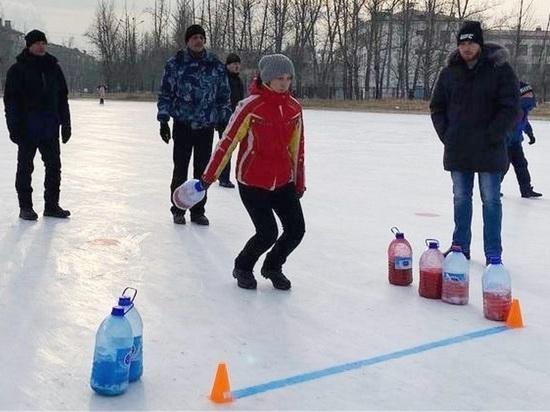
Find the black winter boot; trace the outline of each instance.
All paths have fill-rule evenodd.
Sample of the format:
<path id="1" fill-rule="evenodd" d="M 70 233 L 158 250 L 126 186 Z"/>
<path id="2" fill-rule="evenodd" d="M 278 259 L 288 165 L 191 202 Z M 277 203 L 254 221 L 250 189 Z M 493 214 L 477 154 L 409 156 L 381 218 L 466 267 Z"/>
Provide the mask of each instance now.
<path id="1" fill-rule="evenodd" d="M 523 198 L 540 197 L 542 196 L 542 194 L 534 191 L 532 186 L 527 189 L 521 191 L 521 195 Z"/>
<path id="2" fill-rule="evenodd" d="M 51 206 L 52 205 L 48 206 L 45 206 L 44 210 L 43 215 L 48 217 L 63 218 L 67 218 L 71 215 L 70 211 L 62 209 L 59 205 L 55 205 Z"/>
<path id="3" fill-rule="evenodd" d="M 274 288 L 281 290 L 289 290 L 291 287 L 291 283 L 289 279 L 284 275 L 281 269 L 270 270 L 262 267 L 261 271 L 261 275 L 266 279 L 270 279 L 272 283 Z"/>
<path id="4" fill-rule="evenodd" d="M 33 209 L 32 207 L 21 207 L 20 209 L 19 218 L 26 220 L 33 221 L 38 219 L 38 215 L 37 214 Z"/>
<path id="5" fill-rule="evenodd" d="M 257 289 L 257 282 L 254 276 L 252 271 L 243 270 L 236 268 L 233 271 L 233 277 L 237 279 L 238 285 L 240 288 L 247 289 Z"/>

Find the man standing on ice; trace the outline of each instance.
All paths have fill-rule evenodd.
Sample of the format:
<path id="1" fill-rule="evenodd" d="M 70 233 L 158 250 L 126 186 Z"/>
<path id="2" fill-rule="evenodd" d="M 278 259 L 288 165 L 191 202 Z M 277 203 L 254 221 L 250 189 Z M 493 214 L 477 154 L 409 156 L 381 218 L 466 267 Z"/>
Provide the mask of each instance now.
<path id="1" fill-rule="evenodd" d="M 186 49 L 180 51 L 166 62 L 157 104 L 158 110 L 157 119 L 160 123 L 160 137 L 168 144 L 170 137 L 169 118 L 173 117 L 173 158 L 174 166 L 170 193 L 187 180 L 190 159 L 193 154 L 193 178 L 200 178 L 210 158 L 213 143 L 214 129 L 227 124 L 231 115 L 230 90 L 225 65 L 216 56 L 205 49 L 205 31 L 200 25 L 194 24 L 187 28 L 185 35 Z M 206 195 L 203 200 L 190 208 L 191 221 L 199 225 L 209 225 L 209 221 L 205 214 Z M 185 224 L 185 211 L 177 208 L 172 201 L 171 210 L 175 224 Z"/>
<path id="2" fill-rule="evenodd" d="M 457 34 L 457 49 L 451 53 L 435 85 L 430 105 L 432 122 L 440 140 L 444 145 L 443 169 L 450 171 L 453 184 L 455 226 L 452 242 L 461 246 L 465 257 L 470 258 L 472 207 L 472 196 L 475 172 L 477 173 L 482 203 L 484 251 L 487 263 L 490 257 L 500 257 L 502 252 L 501 237 L 502 207 L 500 197 L 501 174 L 506 170 L 508 163 L 506 144 L 506 135 L 510 130 L 519 107 L 519 87 L 517 78 L 508 62 L 508 52 L 500 46 L 492 44 L 484 44 L 480 22 L 466 21 Z"/>
<path id="3" fill-rule="evenodd" d="M 26 220 L 37 220 L 38 216 L 33 207 L 32 195 L 33 189 L 31 185 L 34 168 L 34 158 L 38 150 L 45 165 L 44 196 L 44 216 L 67 218 L 71 213 L 59 206 L 61 175 L 61 168 L 59 135 L 61 126 L 61 139 L 64 145 L 71 138 L 71 127 L 67 84 L 57 59 L 46 51 L 47 39 L 42 31 L 32 30 L 25 37 L 26 47 L 17 57 L 17 61 L 7 72 L 4 96 L 5 114 L 10 138 L 18 147 L 16 179 L 15 183 L 20 209 L 19 218 Z"/>

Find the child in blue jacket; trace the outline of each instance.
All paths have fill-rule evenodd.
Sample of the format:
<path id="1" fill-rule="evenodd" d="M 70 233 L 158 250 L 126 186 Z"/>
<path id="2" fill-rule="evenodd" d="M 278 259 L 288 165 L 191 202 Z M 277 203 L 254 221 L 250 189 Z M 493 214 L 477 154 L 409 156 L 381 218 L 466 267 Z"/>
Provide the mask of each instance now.
<path id="1" fill-rule="evenodd" d="M 535 139 L 532 128 L 528 120 L 528 113 L 536 107 L 536 101 L 534 97 L 533 88 L 528 83 L 520 82 L 520 110 L 516 119 L 513 130 L 508 134 L 507 138 L 509 162 L 513 165 L 519 185 L 522 198 L 528 198 L 541 197 L 542 194 L 534 191 L 531 182 L 531 178 L 528 169 L 528 163 L 525 157 L 522 146 L 523 136 L 524 132 L 529 138 L 529 145 L 535 144 Z M 505 172 L 502 177 L 504 178 Z"/>

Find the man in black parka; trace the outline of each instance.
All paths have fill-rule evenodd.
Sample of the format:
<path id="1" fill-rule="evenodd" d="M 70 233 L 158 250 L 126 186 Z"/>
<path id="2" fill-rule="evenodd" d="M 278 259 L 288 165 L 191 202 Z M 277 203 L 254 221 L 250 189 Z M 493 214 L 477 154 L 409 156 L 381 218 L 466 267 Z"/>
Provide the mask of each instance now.
<path id="1" fill-rule="evenodd" d="M 501 236 L 502 208 L 500 197 L 500 176 L 506 169 L 508 162 L 506 143 L 506 134 L 512 127 L 518 108 L 519 85 L 513 70 L 507 61 L 508 52 L 498 45 L 484 44 L 480 22 L 468 21 L 462 25 L 457 36 L 458 48 L 450 54 L 447 64 L 442 70 L 436 83 L 430 105 L 432 121 L 439 138 L 444 145 L 444 169 L 451 172 L 454 200 L 454 221 L 453 244 L 459 244 L 468 260 L 470 256 L 472 210 L 473 175 L 477 172 L 483 208 L 483 236 L 486 261 L 491 257 L 502 256 Z"/>
<path id="2" fill-rule="evenodd" d="M 234 112 L 239 101 L 241 101 L 244 97 L 244 85 L 239 75 L 240 71 L 241 59 L 236 53 L 230 53 L 226 58 L 225 64 L 231 93 L 230 95 L 231 105 L 231 111 Z M 235 186 L 230 179 L 231 160 L 230 160 L 219 176 L 219 183 L 221 187 L 230 188 L 234 188 Z M 224 129 L 227 125 L 225 124 L 220 126 L 218 131 L 220 140 L 222 138 Z"/>
<path id="3" fill-rule="evenodd" d="M 34 169 L 34 158 L 38 149 L 45 166 L 44 216 L 67 218 L 71 213 L 59 206 L 61 171 L 59 132 L 61 126 L 62 143 L 66 143 L 71 135 L 71 128 L 67 84 L 57 59 L 46 51 L 47 40 L 45 34 L 38 30 L 32 30 L 25 37 L 26 47 L 17 57 L 16 63 L 11 66 L 7 73 L 4 95 L 5 114 L 10 137 L 13 143 L 18 144 L 17 170 L 15 183 L 20 209 L 19 218 L 26 220 L 35 220 L 39 217 L 33 209 L 32 192 L 32 173 Z"/>

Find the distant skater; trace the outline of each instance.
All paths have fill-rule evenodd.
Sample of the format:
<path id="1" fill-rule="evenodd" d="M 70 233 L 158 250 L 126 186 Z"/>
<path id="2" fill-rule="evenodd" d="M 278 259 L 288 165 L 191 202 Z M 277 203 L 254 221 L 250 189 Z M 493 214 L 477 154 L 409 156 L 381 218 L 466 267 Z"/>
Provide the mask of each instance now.
<path id="1" fill-rule="evenodd" d="M 104 100 L 106 96 L 106 91 L 107 87 L 105 85 L 101 84 L 97 87 L 97 88 L 99 99 L 99 104 L 103 105 L 104 104 Z"/>
<path id="2" fill-rule="evenodd" d="M 292 97 L 289 90 L 295 72 L 292 61 L 282 54 L 275 54 L 262 57 L 259 63 L 260 74 L 251 87 L 250 95 L 239 103 L 226 128 L 202 176 L 203 183 L 206 187 L 215 182 L 229 160 L 233 151 L 239 144 L 236 175 L 241 199 L 255 227 L 255 234 L 248 241 L 235 260 L 233 275 L 239 287 L 245 289 L 256 289 L 257 285 L 253 270 L 261 255 L 268 251 L 261 269 L 261 275 L 272 282 L 274 288 L 284 290 L 291 289 L 291 281 L 283 274 L 282 267 L 291 253 L 300 243 L 305 233 L 305 224 L 300 200 L 305 190 L 304 165 L 304 140 L 302 111 L 300 103 Z M 283 233 L 279 238 L 275 214 L 282 223 Z"/>

